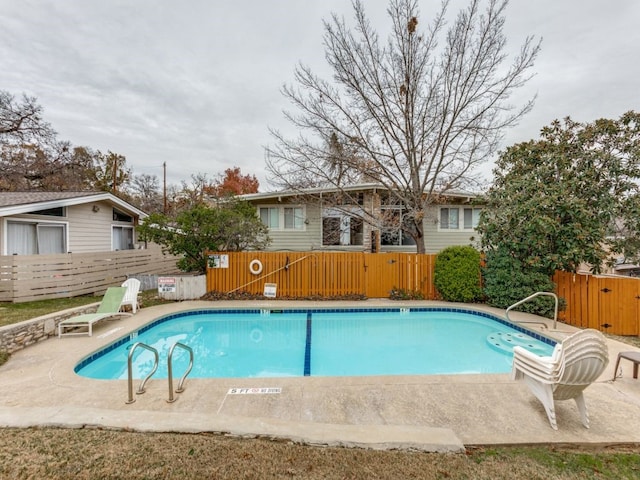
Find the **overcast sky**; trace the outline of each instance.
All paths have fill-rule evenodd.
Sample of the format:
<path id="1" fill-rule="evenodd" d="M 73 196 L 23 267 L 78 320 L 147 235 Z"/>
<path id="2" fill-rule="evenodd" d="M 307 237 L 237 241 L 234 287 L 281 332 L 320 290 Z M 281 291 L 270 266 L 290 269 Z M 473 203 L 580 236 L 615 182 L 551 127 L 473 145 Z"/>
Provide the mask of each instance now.
<path id="1" fill-rule="evenodd" d="M 280 92 L 283 84 L 292 82 L 294 66 L 301 61 L 329 79 L 324 58 L 322 21 L 333 12 L 352 18 L 350 0 L 34 0 L 0 0 L 0 88 L 19 97 L 23 92 L 36 97 L 61 140 L 123 155 L 136 174 L 146 173 L 162 177 L 162 163 L 166 161 L 168 182 L 176 184 L 196 173 L 206 173 L 212 177 L 230 167 L 239 166 L 243 173 L 257 175 L 263 192 L 269 190 L 264 171 L 264 146 L 272 142 L 267 128 L 288 129 L 281 111 L 290 107 Z M 507 12 L 506 31 L 511 49 L 517 49 L 527 35 L 543 37 L 542 50 L 535 66 L 536 77 L 513 99 L 520 103 L 537 93 L 536 107 L 520 124 L 506 135 L 505 146 L 538 137 L 540 129 L 556 118 L 570 116 L 577 121 L 591 121 L 597 118 L 617 118 L 627 110 L 640 110 L 640 0 L 512 0 Z M 388 29 L 387 0 L 365 0 L 371 21 L 381 31 Z M 439 0 L 421 0 L 421 18 L 425 23 L 439 7 Z"/>

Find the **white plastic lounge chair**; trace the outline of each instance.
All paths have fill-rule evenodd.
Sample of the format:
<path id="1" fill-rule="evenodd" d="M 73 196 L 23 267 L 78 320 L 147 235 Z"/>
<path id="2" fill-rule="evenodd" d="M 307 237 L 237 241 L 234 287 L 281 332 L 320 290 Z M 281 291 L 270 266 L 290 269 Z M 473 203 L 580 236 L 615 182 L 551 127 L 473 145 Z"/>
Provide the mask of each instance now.
<path id="1" fill-rule="evenodd" d="M 139 294 L 141 282 L 138 279 L 130 278 L 125 281 L 121 286 L 127 288 L 121 307 L 126 305 L 130 305 L 132 310 L 133 314 L 135 314 L 139 305 L 138 294 Z"/>
<path id="2" fill-rule="evenodd" d="M 556 345 L 551 357 L 541 357 L 518 346 L 514 347 L 514 355 L 512 373 L 512 378 L 516 380 L 524 380 L 534 394 L 543 404 L 552 428 L 557 430 L 554 400 L 574 399 L 580 412 L 583 425 L 589 429 L 589 419 L 584 398 L 583 391 L 601 375 L 608 363 L 608 351 L 605 338 L 599 331 L 592 329 L 587 329 L 572 334 Z"/>
<path id="3" fill-rule="evenodd" d="M 61 321 L 58 325 L 58 333 L 59 337 L 66 335 L 81 335 L 85 334 L 92 335 L 92 327 L 94 323 L 102 319 L 117 316 L 128 316 L 132 315 L 131 313 L 119 312 L 127 289 L 124 287 L 109 287 L 106 292 L 96 312 L 96 313 L 83 314 Z M 64 329 L 74 329 L 78 327 L 87 327 L 87 330 L 83 330 L 79 332 L 75 331 L 68 333 Z"/>

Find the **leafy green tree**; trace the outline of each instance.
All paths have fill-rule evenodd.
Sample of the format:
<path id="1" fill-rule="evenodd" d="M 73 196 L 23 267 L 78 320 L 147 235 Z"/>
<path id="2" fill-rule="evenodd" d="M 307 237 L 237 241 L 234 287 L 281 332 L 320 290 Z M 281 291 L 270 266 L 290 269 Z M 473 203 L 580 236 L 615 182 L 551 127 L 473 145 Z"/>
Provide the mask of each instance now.
<path id="1" fill-rule="evenodd" d="M 181 212 L 174 218 L 158 213 L 151 214 L 140 227 L 139 231 L 144 239 L 160 244 L 171 254 L 184 256 L 177 264 L 181 270 L 204 273 L 206 269 L 206 251 L 238 251 L 250 249 L 263 249 L 269 242 L 266 227 L 256 215 L 254 207 L 243 201 L 231 200 L 213 209 L 199 204 Z"/>
<path id="2" fill-rule="evenodd" d="M 527 267 L 550 275 L 557 269 L 574 272 L 583 263 L 588 263 L 595 273 L 616 255 L 623 255 L 629 259 L 636 258 L 640 249 L 640 201 L 638 181 L 640 177 L 640 114 L 628 111 L 617 120 L 599 119 L 592 123 L 582 124 L 566 118 L 563 123 L 557 120 L 542 130 L 540 139 L 514 145 L 501 154 L 494 171 L 494 183 L 487 195 L 487 207 L 484 211 L 478 229 L 482 236 L 482 245 L 488 251 L 502 246 Z"/>

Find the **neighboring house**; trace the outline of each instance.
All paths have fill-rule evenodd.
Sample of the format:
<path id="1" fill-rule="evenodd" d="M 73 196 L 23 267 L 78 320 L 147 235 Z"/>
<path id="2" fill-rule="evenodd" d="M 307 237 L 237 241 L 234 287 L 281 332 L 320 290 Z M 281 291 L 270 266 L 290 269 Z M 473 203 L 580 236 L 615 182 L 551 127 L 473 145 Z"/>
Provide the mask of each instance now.
<path id="1" fill-rule="evenodd" d="M 109 193 L 99 192 L 0 192 L 0 255 L 21 255 L 115 251 L 137 248 L 136 227 L 146 214 L 132 205 Z"/>
<path id="2" fill-rule="evenodd" d="M 350 197 L 358 200 L 351 205 L 334 206 L 333 202 L 323 202 L 321 197 L 333 195 L 336 190 L 308 189 L 303 196 L 298 192 L 279 192 L 248 194 L 239 196 L 256 207 L 258 215 L 268 227 L 272 242 L 267 250 L 292 250 L 296 251 L 317 250 L 374 251 L 378 248 L 384 252 L 416 252 L 414 240 L 400 232 L 403 210 L 402 205 L 391 205 L 384 201 L 386 189 L 374 184 L 363 184 L 347 187 Z M 480 215 L 481 207 L 474 204 L 475 194 L 449 193 L 440 199 L 440 203 L 430 206 L 424 220 L 425 244 L 427 253 L 436 253 L 446 247 L 454 245 L 468 245 L 477 240 L 476 228 Z M 397 231 L 380 231 L 369 222 L 361 220 L 369 212 L 373 218 L 385 218 L 398 225 Z M 303 200 L 312 194 L 313 200 Z"/>

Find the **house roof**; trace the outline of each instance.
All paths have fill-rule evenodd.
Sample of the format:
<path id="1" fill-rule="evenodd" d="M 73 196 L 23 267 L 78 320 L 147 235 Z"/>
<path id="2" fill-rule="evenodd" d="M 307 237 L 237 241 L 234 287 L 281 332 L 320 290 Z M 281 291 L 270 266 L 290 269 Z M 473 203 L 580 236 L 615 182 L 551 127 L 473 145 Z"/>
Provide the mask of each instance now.
<path id="1" fill-rule="evenodd" d="M 304 195 L 318 195 L 324 193 L 343 191 L 349 192 L 383 190 L 387 190 L 387 188 L 377 183 L 363 183 L 343 187 L 339 189 L 335 187 L 320 187 L 297 190 L 288 190 L 239 195 L 238 198 L 250 201 L 284 197 L 292 197 Z M 448 191 L 442 196 L 454 198 L 476 198 L 477 194 L 468 192 L 454 191 Z"/>
<path id="2" fill-rule="evenodd" d="M 0 217 L 4 216 L 28 213 L 35 210 L 41 210 L 53 208 L 77 205 L 101 201 L 107 201 L 117 206 L 125 212 L 144 218 L 148 215 L 134 206 L 112 194 L 107 192 L 0 192 Z"/>

